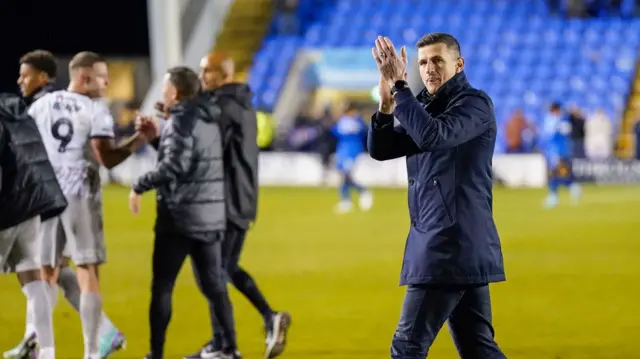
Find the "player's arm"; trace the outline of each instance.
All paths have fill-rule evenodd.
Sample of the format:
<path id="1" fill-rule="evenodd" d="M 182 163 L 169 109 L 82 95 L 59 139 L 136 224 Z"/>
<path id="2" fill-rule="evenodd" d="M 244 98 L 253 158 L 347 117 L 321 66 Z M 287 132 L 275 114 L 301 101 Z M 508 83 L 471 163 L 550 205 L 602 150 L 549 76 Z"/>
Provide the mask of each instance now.
<path id="1" fill-rule="evenodd" d="M 146 138 L 137 132 L 133 135 L 119 144 L 115 143 L 114 125 L 114 121 L 107 107 L 100 104 L 96 104 L 95 111 L 90 134 L 91 138 L 91 146 L 96 159 L 104 166 L 109 169 L 114 167 L 121 163 L 146 143 Z"/>
<path id="2" fill-rule="evenodd" d="M 133 189 L 137 194 L 141 194 L 152 189 L 157 188 L 164 184 L 176 181 L 189 171 L 189 166 L 192 160 L 193 154 L 194 139 L 192 134 L 194 123 L 194 119 L 187 116 L 173 118 L 170 124 L 171 128 L 167 131 L 161 140 L 163 146 L 164 155 L 153 170 L 138 178 L 134 184 Z"/>
<path id="3" fill-rule="evenodd" d="M 146 139 L 138 133 L 137 133 L 117 145 L 113 137 L 97 136 L 92 137 L 91 142 L 91 146 L 96 157 L 102 165 L 109 169 L 113 168 L 128 158 L 131 154 L 135 152 L 146 143 Z"/>
<path id="4" fill-rule="evenodd" d="M 415 143 L 402 126 L 394 126 L 394 116 L 378 112 L 373 115 L 371 125 L 369 126 L 367 140 L 367 148 L 371 157 L 374 159 L 381 161 L 398 158 L 419 152 L 419 150 Z"/>
<path id="5" fill-rule="evenodd" d="M 423 107 L 413 95 L 409 89 L 398 90 L 395 96 L 396 106 L 394 115 L 421 151 L 430 151 L 455 147 L 469 141 L 485 132 L 492 124 L 493 119 L 492 112 L 492 106 L 488 98 L 476 95 L 467 95 L 460 98 L 446 111 L 438 116 L 434 117 L 427 113 Z"/>

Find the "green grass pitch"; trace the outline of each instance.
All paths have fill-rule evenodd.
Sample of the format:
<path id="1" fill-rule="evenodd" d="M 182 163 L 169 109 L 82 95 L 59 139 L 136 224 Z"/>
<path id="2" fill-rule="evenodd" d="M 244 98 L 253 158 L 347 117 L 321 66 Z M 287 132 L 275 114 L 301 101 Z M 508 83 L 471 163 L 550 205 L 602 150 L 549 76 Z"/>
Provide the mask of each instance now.
<path id="1" fill-rule="evenodd" d="M 540 190 L 496 190 L 494 198 L 496 219 L 502 240 L 508 281 L 491 286 L 497 340 L 509 358 L 534 359 L 593 359 L 640 358 L 640 187 L 586 188 L 582 206 L 572 207 L 565 201 L 559 208 L 549 211 L 541 208 L 544 192 Z M 398 287 L 400 265 L 408 226 L 405 190 L 376 190 L 374 208 L 368 213 L 355 212 L 341 216 L 333 215 L 332 208 L 337 199 L 336 189 L 269 189 L 262 190 L 258 223 L 250 232 L 241 262 L 254 276 L 274 308 L 291 311 L 293 318 L 290 345 L 281 358 L 306 359 L 389 358 L 388 348 L 401 308 L 404 288 Z M 101 273 L 105 309 L 113 321 L 128 336 L 128 349 L 115 355 L 114 359 L 141 359 L 148 351 L 148 319 L 154 198 L 151 194 L 144 196 L 142 214 L 136 218 L 128 213 L 126 188 L 110 187 L 105 190 L 105 221 L 109 260 Z M 199 347 L 210 335 L 205 301 L 196 288 L 190 269 L 186 263 L 176 286 L 173 316 L 168 335 L 166 358 L 179 358 Z M 13 275 L 0 278 L 0 350 L 8 349 L 18 342 L 24 331 L 24 298 Z M 245 299 L 231 289 L 241 350 L 247 359 L 262 358 L 263 340 L 261 320 Z M 82 358 L 83 345 L 79 318 L 61 296 L 54 315 L 58 358 Z M 436 358 L 457 358 L 446 327 L 437 339 L 430 356 Z"/>

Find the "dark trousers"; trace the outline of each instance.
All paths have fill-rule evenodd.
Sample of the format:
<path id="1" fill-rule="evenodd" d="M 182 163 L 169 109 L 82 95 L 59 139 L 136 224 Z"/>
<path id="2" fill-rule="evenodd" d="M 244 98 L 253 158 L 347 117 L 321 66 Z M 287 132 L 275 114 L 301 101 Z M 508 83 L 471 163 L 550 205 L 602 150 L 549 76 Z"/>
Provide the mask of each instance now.
<path id="1" fill-rule="evenodd" d="M 254 280 L 239 264 L 240 257 L 246 236 L 246 230 L 228 222 L 224 238 L 221 246 L 222 250 L 222 262 L 228 279 L 253 305 L 261 314 L 265 321 L 265 326 L 270 325 L 273 313 L 271 308 L 257 286 Z M 217 324 L 221 321 L 215 310 L 215 303 L 209 302 L 211 314 L 214 325 L 214 344 L 219 347 L 225 341 L 225 326 Z M 195 278 L 201 290 L 203 287 L 200 280 L 200 276 L 193 265 Z"/>
<path id="2" fill-rule="evenodd" d="M 586 158 L 585 147 L 584 139 L 573 139 L 572 142 L 572 157 L 575 158 L 582 159 Z"/>
<path id="3" fill-rule="evenodd" d="M 212 242 L 205 242 L 193 239 L 187 236 L 177 234 L 156 232 L 153 256 L 153 266 L 152 295 L 149 315 L 151 328 L 151 351 L 153 359 L 162 359 L 167 328 L 170 321 L 172 310 L 172 294 L 178 274 L 187 256 L 191 257 L 194 271 L 198 273 L 202 291 L 212 305 L 219 323 L 211 323 L 212 327 L 219 326 L 224 329 L 226 347 L 224 348 L 227 353 L 236 349 L 236 339 L 232 307 L 228 294 L 222 266 L 222 256 L 220 238 Z"/>
<path id="4" fill-rule="evenodd" d="M 424 285 L 409 285 L 404 300 L 401 318 L 392 341 L 391 354 L 392 359 L 424 359 L 442 326 L 448 320 L 450 330 L 460 357 L 464 359 L 491 359 L 506 358 L 499 348 L 494 339 L 494 330 L 491 323 L 491 307 L 489 289 L 488 285 L 473 287 L 441 286 Z"/>

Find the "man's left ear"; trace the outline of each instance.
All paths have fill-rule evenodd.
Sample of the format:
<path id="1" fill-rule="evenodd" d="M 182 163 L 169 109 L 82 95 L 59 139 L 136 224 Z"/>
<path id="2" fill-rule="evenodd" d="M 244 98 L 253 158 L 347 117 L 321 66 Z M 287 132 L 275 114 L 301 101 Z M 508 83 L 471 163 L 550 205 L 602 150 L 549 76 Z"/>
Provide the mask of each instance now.
<path id="1" fill-rule="evenodd" d="M 464 67 L 464 58 L 461 57 L 457 59 L 456 68 L 456 73 L 459 73 L 463 71 Z"/>
<path id="2" fill-rule="evenodd" d="M 41 83 L 45 84 L 49 82 L 50 81 L 49 77 L 45 72 L 41 72 L 38 76 Z"/>

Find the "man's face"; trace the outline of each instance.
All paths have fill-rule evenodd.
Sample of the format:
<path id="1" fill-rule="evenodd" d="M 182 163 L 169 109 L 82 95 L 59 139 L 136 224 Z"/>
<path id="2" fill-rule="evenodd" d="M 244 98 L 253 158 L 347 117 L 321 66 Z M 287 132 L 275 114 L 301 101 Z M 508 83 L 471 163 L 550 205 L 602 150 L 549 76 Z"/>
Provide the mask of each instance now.
<path id="1" fill-rule="evenodd" d="M 27 64 L 21 64 L 19 71 L 19 77 L 17 83 L 23 96 L 30 96 L 36 91 L 47 83 L 49 79 L 46 73 L 35 69 L 31 66 Z"/>
<path id="2" fill-rule="evenodd" d="M 177 103 L 177 90 L 170 80 L 170 75 L 166 74 L 163 81 L 163 98 L 164 102 L 165 110 L 169 109 Z"/>
<path id="3" fill-rule="evenodd" d="M 448 48 L 446 44 L 439 43 L 425 46 L 418 49 L 418 57 L 419 71 L 424 84 L 430 94 L 434 94 L 439 88 L 456 74 L 462 71 L 464 67 L 464 59 L 458 56 L 457 52 Z"/>
<path id="4" fill-rule="evenodd" d="M 215 70 L 206 57 L 201 60 L 200 65 L 200 71 L 199 75 L 202 89 L 207 90 L 212 90 L 219 87 L 219 83 L 222 76 L 220 72 Z"/>
<path id="5" fill-rule="evenodd" d="M 95 98 L 99 98 L 104 97 L 105 91 L 109 85 L 109 71 L 107 68 L 107 64 L 103 62 L 98 62 L 94 64 L 92 68 L 82 69 L 82 75 L 84 79 L 84 82 L 88 97 Z"/>

